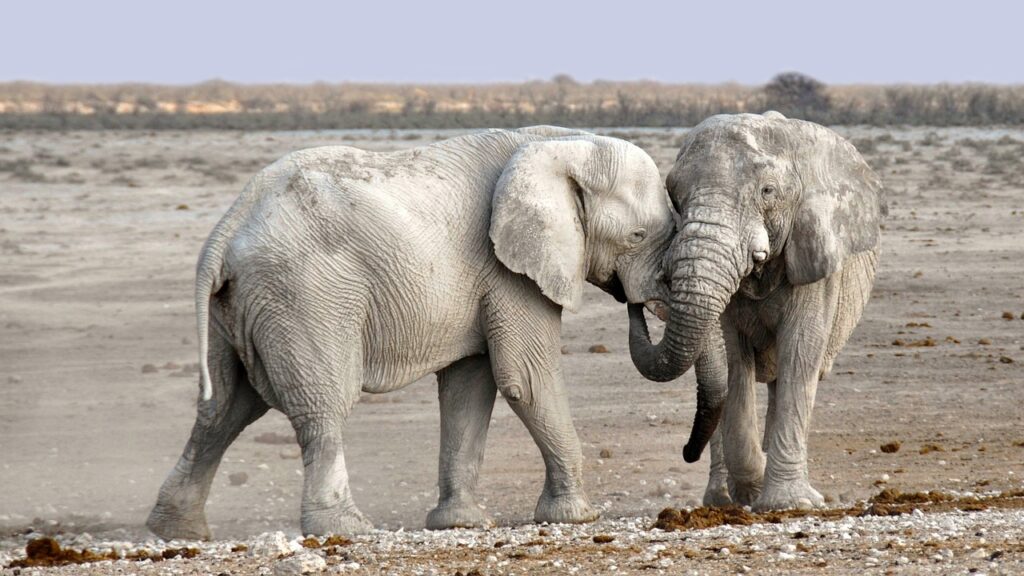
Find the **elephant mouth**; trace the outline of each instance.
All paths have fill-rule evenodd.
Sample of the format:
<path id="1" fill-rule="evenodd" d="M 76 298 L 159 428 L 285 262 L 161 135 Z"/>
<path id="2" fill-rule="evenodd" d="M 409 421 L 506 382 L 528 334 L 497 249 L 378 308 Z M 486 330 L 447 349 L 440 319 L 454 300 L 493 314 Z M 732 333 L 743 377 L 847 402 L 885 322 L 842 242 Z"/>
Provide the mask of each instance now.
<path id="1" fill-rule="evenodd" d="M 627 303 L 628 300 L 623 286 L 617 274 L 618 273 L 613 273 L 605 283 L 597 284 L 600 289 L 601 289 L 615 298 L 620 303 Z"/>
<path id="2" fill-rule="evenodd" d="M 669 308 L 663 301 L 655 299 L 646 301 L 644 304 L 648 311 L 658 317 L 662 322 L 669 322 Z"/>

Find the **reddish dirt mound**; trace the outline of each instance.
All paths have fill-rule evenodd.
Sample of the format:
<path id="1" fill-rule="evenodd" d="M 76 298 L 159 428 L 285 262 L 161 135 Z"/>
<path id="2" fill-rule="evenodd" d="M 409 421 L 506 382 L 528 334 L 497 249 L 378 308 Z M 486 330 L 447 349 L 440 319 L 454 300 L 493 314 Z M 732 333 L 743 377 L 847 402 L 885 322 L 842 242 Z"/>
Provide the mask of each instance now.
<path id="1" fill-rule="evenodd" d="M 72 564 L 82 564 L 110 560 L 117 560 L 122 558 L 112 551 L 97 553 L 87 550 L 80 551 L 68 548 L 62 548 L 58 542 L 52 538 L 45 537 L 31 540 L 26 546 L 26 558 L 12 562 L 8 567 L 13 568 L 62 566 Z M 179 557 L 186 558 L 193 558 L 199 555 L 200 551 L 195 548 L 168 548 L 158 553 L 151 553 L 144 551 L 134 551 L 128 554 L 123 558 L 131 560 L 149 560 L 153 562 Z"/>
<path id="2" fill-rule="evenodd" d="M 708 528 L 723 525 L 749 525 L 759 521 L 756 516 L 739 507 L 708 508 L 702 507 L 691 511 L 668 508 L 659 513 L 658 518 L 653 527 L 668 531 Z"/>
<path id="3" fill-rule="evenodd" d="M 850 516 L 893 516 L 910 513 L 915 509 L 936 512 L 953 510 L 978 511 L 994 508 L 1011 509 L 1024 508 L 1024 490 L 1012 491 L 984 497 L 960 497 L 937 491 L 904 493 L 896 489 L 886 488 L 869 500 L 866 506 L 855 506 L 847 508 L 808 510 L 789 510 L 759 513 L 751 513 L 740 507 L 707 508 L 701 507 L 689 511 L 671 508 L 663 509 L 652 527 L 668 531 L 710 528 L 723 525 L 748 525 L 756 523 L 780 523 L 788 519 L 807 517 L 834 519 Z"/>

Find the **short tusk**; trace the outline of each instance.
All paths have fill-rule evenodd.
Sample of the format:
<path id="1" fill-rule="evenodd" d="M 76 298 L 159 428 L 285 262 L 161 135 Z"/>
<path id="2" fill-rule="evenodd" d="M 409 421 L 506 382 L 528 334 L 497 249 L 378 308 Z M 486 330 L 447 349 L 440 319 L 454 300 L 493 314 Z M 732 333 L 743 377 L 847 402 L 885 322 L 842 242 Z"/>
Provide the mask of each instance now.
<path id="1" fill-rule="evenodd" d="M 663 322 L 669 322 L 669 309 L 661 300 L 650 300 L 645 303 L 647 310 L 659 318 Z"/>

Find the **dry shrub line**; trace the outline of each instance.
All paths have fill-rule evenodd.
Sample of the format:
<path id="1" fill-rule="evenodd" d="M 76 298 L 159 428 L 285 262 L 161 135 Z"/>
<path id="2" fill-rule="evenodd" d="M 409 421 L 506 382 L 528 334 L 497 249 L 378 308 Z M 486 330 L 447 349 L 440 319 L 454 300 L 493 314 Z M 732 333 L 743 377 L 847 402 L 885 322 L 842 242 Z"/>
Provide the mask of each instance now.
<path id="1" fill-rule="evenodd" d="M 9 104 L 0 116 L 0 129 L 223 129 L 246 130 L 346 129 L 423 129 L 509 127 L 543 123 L 570 126 L 631 126 L 664 127 L 692 126 L 710 115 L 721 113 L 760 112 L 774 108 L 791 117 L 798 117 L 829 125 L 921 125 L 944 126 L 1024 124 L 1024 86 L 961 85 L 827 86 L 803 74 L 782 73 L 764 86 L 718 85 L 677 85 L 648 82 L 620 82 L 598 81 L 584 85 L 564 78 L 518 84 L 466 85 L 375 85 L 363 84 L 269 85 L 241 85 L 215 81 L 189 86 L 127 85 L 50 85 L 24 82 L 0 83 L 0 100 Z M 994 172 L 1003 172 L 1012 158 L 997 157 L 989 164 Z M 934 147 L 940 140 L 929 133 L 918 144 Z M 997 143 L 1004 147 L 1018 144 L 1009 137 Z"/>

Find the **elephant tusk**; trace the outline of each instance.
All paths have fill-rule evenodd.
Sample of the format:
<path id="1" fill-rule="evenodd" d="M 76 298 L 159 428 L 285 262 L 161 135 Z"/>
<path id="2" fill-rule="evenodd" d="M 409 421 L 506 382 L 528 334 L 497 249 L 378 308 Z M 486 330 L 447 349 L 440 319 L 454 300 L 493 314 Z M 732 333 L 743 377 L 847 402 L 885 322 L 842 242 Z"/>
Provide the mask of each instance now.
<path id="1" fill-rule="evenodd" d="M 650 300 L 644 303 L 647 310 L 664 322 L 668 322 L 670 313 L 668 307 L 660 300 Z"/>

